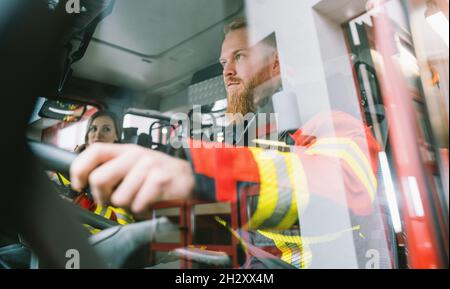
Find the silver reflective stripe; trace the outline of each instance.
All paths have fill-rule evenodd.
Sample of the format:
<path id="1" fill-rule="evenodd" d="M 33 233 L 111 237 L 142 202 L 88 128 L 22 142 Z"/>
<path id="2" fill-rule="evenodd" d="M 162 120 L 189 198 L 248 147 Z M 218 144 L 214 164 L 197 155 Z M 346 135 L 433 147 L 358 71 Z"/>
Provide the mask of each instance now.
<path id="1" fill-rule="evenodd" d="M 113 211 L 116 215 L 117 219 L 119 220 L 119 219 L 124 221 L 128 223 L 133 223 L 134 221 L 129 217 L 125 215 L 121 214 L 114 210 Z"/>
<path id="2" fill-rule="evenodd" d="M 99 214 L 99 215 L 104 216 L 105 216 L 107 210 L 107 206 L 102 206 L 101 209 L 100 213 Z"/>
<path id="3" fill-rule="evenodd" d="M 291 259 L 290 264 L 298 268 L 301 268 L 301 250 L 300 245 L 292 243 L 286 243 L 287 247 L 291 250 Z"/>

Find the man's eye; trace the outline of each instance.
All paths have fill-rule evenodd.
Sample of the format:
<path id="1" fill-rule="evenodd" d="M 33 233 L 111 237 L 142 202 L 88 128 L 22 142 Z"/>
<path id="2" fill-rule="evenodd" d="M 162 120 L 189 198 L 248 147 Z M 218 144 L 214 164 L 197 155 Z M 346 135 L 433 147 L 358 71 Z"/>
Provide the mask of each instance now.
<path id="1" fill-rule="evenodd" d="M 235 56 L 235 60 L 238 61 L 242 60 L 245 56 L 242 54 L 236 54 Z"/>
<path id="2" fill-rule="evenodd" d="M 226 65 L 227 64 L 226 61 L 221 61 L 220 64 L 222 65 L 223 69 Z"/>

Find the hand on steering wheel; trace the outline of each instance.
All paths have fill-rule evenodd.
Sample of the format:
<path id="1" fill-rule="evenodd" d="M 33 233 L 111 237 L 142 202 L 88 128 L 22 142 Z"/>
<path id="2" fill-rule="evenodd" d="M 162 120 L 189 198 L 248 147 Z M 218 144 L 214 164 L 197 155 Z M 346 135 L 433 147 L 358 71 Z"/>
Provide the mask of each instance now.
<path id="1" fill-rule="evenodd" d="M 80 191 L 89 184 L 93 197 L 98 204 L 109 204 L 126 209 L 138 216 L 146 216 L 151 206 L 158 201 L 172 199 L 182 199 L 190 197 L 194 187 L 194 178 L 191 166 L 187 161 L 181 160 L 156 151 L 150 150 L 136 145 L 95 143 L 87 148 L 72 164 L 70 174 L 73 190 Z"/>

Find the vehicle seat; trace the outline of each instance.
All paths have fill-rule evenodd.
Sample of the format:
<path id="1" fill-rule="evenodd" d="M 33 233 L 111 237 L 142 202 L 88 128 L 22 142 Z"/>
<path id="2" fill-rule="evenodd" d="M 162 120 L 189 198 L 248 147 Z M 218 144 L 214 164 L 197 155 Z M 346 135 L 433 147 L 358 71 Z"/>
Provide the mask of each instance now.
<path id="1" fill-rule="evenodd" d="M 124 143 L 137 144 L 138 140 L 138 138 L 137 134 L 138 128 L 134 127 L 129 127 L 127 128 L 123 128 L 123 133 L 124 137 L 122 141 L 122 143 Z"/>
<path id="2" fill-rule="evenodd" d="M 149 135 L 150 134 L 142 133 L 137 137 L 137 144 L 144 147 L 150 148 L 151 144 L 151 139 Z"/>

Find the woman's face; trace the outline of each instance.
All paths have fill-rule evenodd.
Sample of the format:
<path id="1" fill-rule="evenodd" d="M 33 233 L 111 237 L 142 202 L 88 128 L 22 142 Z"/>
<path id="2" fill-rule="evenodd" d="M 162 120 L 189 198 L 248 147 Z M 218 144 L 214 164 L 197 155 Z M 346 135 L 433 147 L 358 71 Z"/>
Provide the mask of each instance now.
<path id="1" fill-rule="evenodd" d="M 88 129 L 88 139 L 87 146 L 96 142 L 109 143 L 113 143 L 118 140 L 113 120 L 107 116 L 101 116 L 96 118 L 95 118 L 91 125 Z"/>

